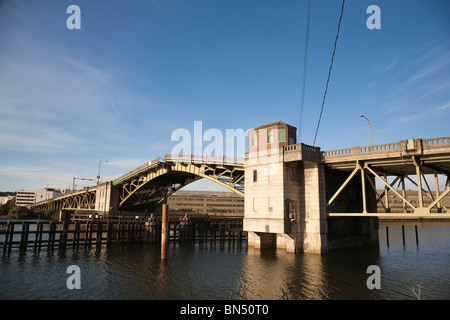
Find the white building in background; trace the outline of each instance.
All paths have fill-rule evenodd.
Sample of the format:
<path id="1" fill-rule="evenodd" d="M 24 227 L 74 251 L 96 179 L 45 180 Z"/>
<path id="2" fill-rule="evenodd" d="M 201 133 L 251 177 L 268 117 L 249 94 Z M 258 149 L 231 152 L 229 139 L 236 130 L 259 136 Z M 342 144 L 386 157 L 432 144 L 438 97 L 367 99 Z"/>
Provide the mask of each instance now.
<path id="1" fill-rule="evenodd" d="M 23 190 L 18 190 L 16 193 L 16 205 L 19 206 L 26 206 L 34 203 L 35 201 L 35 191 Z"/>
<path id="2" fill-rule="evenodd" d="M 69 189 L 44 188 L 34 191 L 17 190 L 16 195 L 16 206 L 25 206 L 33 204 L 39 202 L 51 199 L 69 192 Z"/>
<path id="3" fill-rule="evenodd" d="M 0 196 L 0 205 L 4 205 L 5 204 L 10 200 L 14 199 L 16 197 L 14 196 Z"/>

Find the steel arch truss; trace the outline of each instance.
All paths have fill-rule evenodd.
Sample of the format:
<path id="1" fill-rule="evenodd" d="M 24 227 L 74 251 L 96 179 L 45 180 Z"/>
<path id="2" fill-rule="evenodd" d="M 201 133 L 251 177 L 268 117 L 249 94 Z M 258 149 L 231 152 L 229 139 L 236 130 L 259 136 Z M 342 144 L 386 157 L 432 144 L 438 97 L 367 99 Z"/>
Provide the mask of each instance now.
<path id="1" fill-rule="evenodd" d="M 66 197 L 56 200 L 57 209 L 58 207 L 62 210 L 74 210 L 93 211 L 95 210 L 96 194 L 96 189 L 83 192 L 79 193 Z"/>
<path id="2" fill-rule="evenodd" d="M 136 209 L 151 210 L 173 193 L 185 186 L 193 182 L 203 178 L 213 181 L 226 188 L 227 188 L 243 197 L 244 169 L 243 165 L 233 164 L 230 165 L 213 163 L 209 164 L 205 163 L 188 163 L 167 161 L 157 163 L 136 171 L 125 179 L 117 180 L 114 186 L 119 189 L 119 208 L 125 209 L 130 208 Z"/>

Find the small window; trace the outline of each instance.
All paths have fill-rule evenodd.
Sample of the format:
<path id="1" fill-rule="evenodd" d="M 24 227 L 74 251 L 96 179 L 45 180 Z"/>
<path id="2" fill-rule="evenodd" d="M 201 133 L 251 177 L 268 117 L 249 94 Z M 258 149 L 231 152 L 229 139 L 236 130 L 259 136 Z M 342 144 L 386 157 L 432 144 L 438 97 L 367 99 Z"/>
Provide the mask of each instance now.
<path id="1" fill-rule="evenodd" d="M 281 128 L 278 132 L 279 136 L 278 138 L 279 142 L 286 142 L 286 129 Z"/>
<path id="2" fill-rule="evenodd" d="M 293 167 L 290 167 L 290 180 L 293 181 L 295 180 L 295 171 Z"/>
<path id="3" fill-rule="evenodd" d="M 268 130 L 267 133 L 267 143 L 272 143 L 273 141 L 273 130 Z"/>
<path id="4" fill-rule="evenodd" d="M 253 182 L 257 182 L 257 170 L 253 170 Z"/>
<path id="5" fill-rule="evenodd" d="M 257 133 L 253 133 L 255 134 L 252 134 L 252 146 L 255 147 L 257 146 Z"/>
<path id="6" fill-rule="evenodd" d="M 269 212 L 272 212 L 273 210 L 273 205 L 272 201 L 273 202 L 271 197 L 268 197 L 268 208 Z"/>

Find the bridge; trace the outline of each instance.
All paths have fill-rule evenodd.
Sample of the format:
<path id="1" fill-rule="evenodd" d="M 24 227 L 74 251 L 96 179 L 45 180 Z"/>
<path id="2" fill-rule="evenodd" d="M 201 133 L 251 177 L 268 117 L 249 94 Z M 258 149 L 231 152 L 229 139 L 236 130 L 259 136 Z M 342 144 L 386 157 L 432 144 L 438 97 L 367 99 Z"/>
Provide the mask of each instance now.
<path id="1" fill-rule="evenodd" d="M 72 212 L 77 211 L 100 212 L 104 213 L 122 211 L 156 212 L 167 197 L 186 185 L 203 178 L 213 181 L 245 198 L 243 227 L 248 233 L 248 246 L 263 247 L 270 246 L 285 247 L 287 251 L 323 253 L 336 247 L 333 241 L 352 238 L 363 239 L 362 243 L 378 244 L 378 218 L 450 218 L 450 213 L 444 201 L 450 192 L 450 137 L 427 139 L 412 139 L 377 145 L 323 151 L 319 148 L 295 142 L 296 128 L 280 121 L 249 131 L 249 149 L 245 157 L 234 157 L 182 154 L 169 154 L 148 162 L 113 180 L 32 205 L 34 211 L 49 209 Z M 393 201 L 403 203 L 401 212 L 391 211 Z M 406 189 L 406 184 L 418 188 L 414 198 Z"/>
<path id="2" fill-rule="evenodd" d="M 89 187 L 48 200 L 36 203 L 30 206 L 34 211 L 52 210 L 69 211 L 87 211 L 107 213 L 113 211 L 140 211 L 151 212 L 170 195 L 188 184 L 203 178 L 210 180 L 244 197 L 244 168 L 243 157 L 216 156 L 212 155 L 170 154 L 165 154 L 164 158 L 157 158 L 151 161 L 147 162 L 111 181 Z"/>
<path id="3" fill-rule="evenodd" d="M 332 216 L 363 215 L 383 217 L 450 217 L 449 209 L 441 204 L 450 191 L 450 137 L 441 138 L 404 140 L 394 143 L 340 149 L 325 151 L 300 143 L 283 147 L 283 156 L 285 163 L 300 160 L 299 154 L 303 159 L 320 161 L 325 167 L 330 178 L 326 186 L 327 202 L 327 215 Z M 31 208 L 37 211 L 48 209 L 54 210 L 106 212 L 113 210 L 140 210 L 151 211 L 168 196 L 190 183 L 204 178 L 212 181 L 244 197 L 244 157 L 234 157 L 181 154 L 167 154 L 162 158 L 157 158 L 134 169 L 109 182 L 103 183 L 31 205 Z M 417 187 L 417 201 L 412 202 L 406 195 L 405 181 Z M 404 214 L 390 213 L 391 202 L 396 198 L 403 202 Z M 374 178 L 384 185 L 384 191 L 380 194 L 376 187 Z M 443 191 L 437 175 L 447 176 Z M 373 201 L 382 204 L 383 212 L 376 212 Z M 358 194 L 358 199 L 353 196 L 349 200 L 347 188 Z M 431 204 L 424 206 L 424 197 L 431 199 Z M 426 175 L 433 175 L 434 183 L 429 183 Z M 105 204 L 108 198 L 117 202 Z M 360 210 L 355 210 L 355 204 L 360 206 Z M 389 192 L 395 196 L 389 198 Z M 430 185 L 434 187 L 435 191 L 431 190 Z"/>
<path id="4" fill-rule="evenodd" d="M 396 198 L 403 202 L 403 217 L 407 216 L 431 218 L 449 217 L 450 211 L 443 205 L 443 201 L 450 191 L 449 179 L 450 175 L 450 137 L 429 139 L 410 139 L 392 143 L 361 147 L 357 147 L 327 151 L 322 152 L 322 161 L 326 166 L 328 176 L 333 176 L 335 181 L 327 183 L 327 211 L 329 216 L 347 215 L 341 212 L 355 212 L 354 206 L 350 209 L 350 201 L 343 193 L 346 187 L 360 194 L 360 214 L 382 217 L 392 217 L 391 208 L 391 201 Z M 405 181 L 418 189 L 414 203 L 406 195 Z M 379 181 L 384 186 L 384 191 L 380 195 L 375 185 L 375 181 Z M 377 212 L 374 203 L 381 203 L 384 212 Z M 358 185 L 351 187 L 351 181 L 356 179 L 359 174 Z M 444 177 L 445 184 L 439 183 L 439 176 Z M 429 198 L 429 204 L 425 205 L 424 196 Z M 393 193 L 394 197 L 389 197 L 389 193 Z M 429 183 L 430 178 L 435 181 Z M 430 185 L 434 187 L 434 193 Z"/>
<path id="5" fill-rule="evenodd" d="M 387 144 L 322 151 L 317 147 L 295 142 L 296 136 L 296 128 L 283 122 L 280 121 L 261 126 L 249 132 L 249 148 L 245 162 L 245 201 L 244 228 L 248 233 L 248 245 L 258 248 L 270 247 L 285 248 L 289 252 L 299 252 L 322 253 L 341 247 L 352 245 L 378 245 L 378 217 L 438 219 L 450 217 L 450 213 L 442 202 L 450 192 L 449 178 L 450 168 L 450 137 L 428 139 L 411 139 Z M 416 202 L 406 194 L 406 183 L 417 186 Z M 404 203 L 402 212 L 397 213 L 391 212 L 393 198 Z M 433 193 L 428 182 L 430 174 L 435 179 L 435 189 Z M 385 188 L 380 194 L 377 187 L 377 181 Z M 382 212 L 377 211 L 378 202 L 382 204 Z M 424 197 L 432 198 L 427 204 Z M 439 177 L 447 180 L 439 182 Z"/>

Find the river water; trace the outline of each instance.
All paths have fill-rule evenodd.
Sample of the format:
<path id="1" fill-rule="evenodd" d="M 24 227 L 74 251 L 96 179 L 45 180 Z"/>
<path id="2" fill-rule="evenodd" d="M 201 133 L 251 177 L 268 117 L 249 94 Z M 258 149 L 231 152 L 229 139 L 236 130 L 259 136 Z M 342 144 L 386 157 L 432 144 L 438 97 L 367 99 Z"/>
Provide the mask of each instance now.
<path id="1" fill-rule="evenodd" d="M 81 246 L 77 249 L 70 248 L 64 251 L 42 249 L 39 253 L 29 249 L 23 253 L 13 248 L 11 252 L 2 252 L 0 259 L 0 300 L 18 299 L 31 300 L 77 299 L 88 300 L 132 299 L 185 300 L 342 300 L 395 300 L 432 299 L 445 300 L 450 299 L 450 222 L 389 222 L 389 247 L 386 240 L 386 223 L 380 222 L 379 236 L 380 240 L 379 248 L 348 249 L 321 255 L 287 253 L 282 250 L 257 250 L 247 247 L 245 243 L 187 244 L 171 243 L 166 260 L 160 261 L 160 246 L 144 244 L 116 244 L 99 248 Z M 73 275 L 66 270 L 72 265 L 79 266 L 80 289 L 68 289 L 67 280 Z M 367 283 L 372 274 L 366 269 L 372 265 L 378 266 L 380 289 L 369 289 Z M 418 226 L 419 245 L 416 245 L 414 225 Z M 401 225 L 405 225 L 405 245 L 403 245 Z"/>

